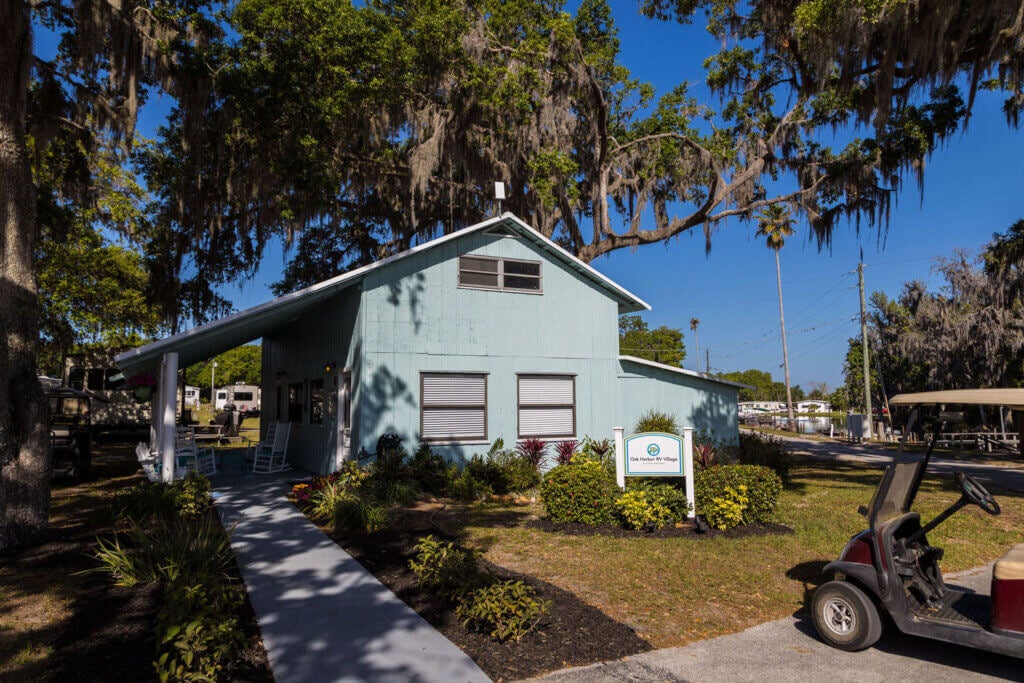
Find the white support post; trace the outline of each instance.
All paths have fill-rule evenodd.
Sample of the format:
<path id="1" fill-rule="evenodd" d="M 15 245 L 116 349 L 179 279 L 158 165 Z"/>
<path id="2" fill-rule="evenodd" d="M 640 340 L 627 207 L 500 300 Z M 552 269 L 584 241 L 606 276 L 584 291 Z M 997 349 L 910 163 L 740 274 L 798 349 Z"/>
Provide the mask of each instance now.
<path id="1" fill-rule="evenodd" d="M 685 491 L 687 499 L 692 505 L 688 517 L 692 519 L 696 516 L 693 457 L 693 428 L 683 428 L 683 472 L 685 479 Z"/>
<path id="2" fill-rule="evenodd" d="M 175 418 L 178 363 L 178 354 L 174 352 L 169 352 L 164 354 L 160 372 L 159 387 L 159 408 L 160 412 L 159 431 L 161 462 L 161 477 L 163 481 L 169 483 L 174 480 L 175 460 L 174 456 L 176 431 Z"/>
<path id="3" fill-rule="evenodd" d="M 615 462 L 616 470 L 616 480 L 617 484 L 621 489 L 625 490 L 625 460 L 623 427 L 617 427 L 613 429 L 614 435 Z"/>

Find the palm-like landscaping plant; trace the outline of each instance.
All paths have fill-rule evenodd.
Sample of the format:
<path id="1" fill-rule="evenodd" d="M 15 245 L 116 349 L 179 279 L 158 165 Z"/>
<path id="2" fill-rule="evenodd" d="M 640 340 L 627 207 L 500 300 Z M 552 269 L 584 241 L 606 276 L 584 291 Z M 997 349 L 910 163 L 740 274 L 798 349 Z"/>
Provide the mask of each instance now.
<path id="1" fill-rule="evenodd" d="M 781 334 L 783 347 L 784 367 L 788 417 L 790 429 L 794 429 L 795 421 L 792 397 L 784 316 L 779 252 L 784 245 L 785 239 L 794 234 L 793 221 L 788 209 L 779 205 L 772 205 L 759 212 L 757 236 L 765 236 L 767 247 L 773 250 L 776 264 Z"/>

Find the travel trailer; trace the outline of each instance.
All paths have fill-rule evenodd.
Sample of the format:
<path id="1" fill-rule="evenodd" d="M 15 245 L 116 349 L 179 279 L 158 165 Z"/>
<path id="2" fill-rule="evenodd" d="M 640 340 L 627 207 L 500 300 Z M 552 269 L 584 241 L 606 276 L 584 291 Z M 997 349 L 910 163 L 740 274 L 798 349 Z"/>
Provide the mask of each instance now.
<path id="1" fill-rule="evenodd" d="M 222 387 L 216 391 L 214 407 L 217 411 L 223 410 L 226 404 L 230 403 L 234 405 L 236 410 L 244 414 L 254 415 L 259 413 L 261 401 L 261 391 L 259 386 L 239 383 Z"/>

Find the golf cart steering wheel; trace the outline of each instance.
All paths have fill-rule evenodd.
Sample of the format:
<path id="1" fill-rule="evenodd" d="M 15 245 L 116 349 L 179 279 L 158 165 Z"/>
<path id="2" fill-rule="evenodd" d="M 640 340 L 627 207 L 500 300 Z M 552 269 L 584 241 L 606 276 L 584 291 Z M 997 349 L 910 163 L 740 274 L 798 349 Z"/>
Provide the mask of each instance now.
<path id="1" fill-rule="evenodd" d="M 1001 508 L 992 495 L 973 477 L 961 471 L 957 471 L 954 476 L 961 489 L 964 496 L 969 502 L 977 505 L 990 515 L 999 515 L 1001 512 Z"/>

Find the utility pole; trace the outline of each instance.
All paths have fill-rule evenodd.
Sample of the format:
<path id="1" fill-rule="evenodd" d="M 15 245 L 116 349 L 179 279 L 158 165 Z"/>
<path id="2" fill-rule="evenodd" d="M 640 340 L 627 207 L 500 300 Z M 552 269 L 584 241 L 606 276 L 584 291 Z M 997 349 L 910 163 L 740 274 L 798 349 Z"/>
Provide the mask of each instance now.
<path id="1" fill-rule="evenodd" d="M 860 314 L 862 341 L 864 388 L 865 407 L 867 415 L 867 430 L 864 438 L 869 440 L 872 436 L 872 422 L 873 416 L 870 392 L 870 372 L 865 293 L 864 277 L 863 275 L 864 265 L 862 261 L 857 266 L 860 300 Z M 861 260 L 863 255 L 861 251 Z"/>
<path id="2" fill-rule="evenodd" d="M 706 354 L 705 373 L 709 373 L 710 371 L 709 349 L 706 348 Z"/>

